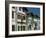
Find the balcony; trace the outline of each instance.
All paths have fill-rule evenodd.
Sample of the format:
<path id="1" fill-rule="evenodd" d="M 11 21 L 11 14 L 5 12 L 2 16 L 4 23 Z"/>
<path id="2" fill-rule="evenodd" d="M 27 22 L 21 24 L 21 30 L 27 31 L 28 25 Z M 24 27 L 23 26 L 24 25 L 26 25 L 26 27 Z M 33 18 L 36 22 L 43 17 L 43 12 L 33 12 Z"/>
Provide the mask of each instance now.
<path id="1" fill-rule="evenodd" d="M 21 19 L 17 19 L 17 22 L 21 22 Z M 22 22 L 26 22 L 26 20 L 22 20 Z"/>

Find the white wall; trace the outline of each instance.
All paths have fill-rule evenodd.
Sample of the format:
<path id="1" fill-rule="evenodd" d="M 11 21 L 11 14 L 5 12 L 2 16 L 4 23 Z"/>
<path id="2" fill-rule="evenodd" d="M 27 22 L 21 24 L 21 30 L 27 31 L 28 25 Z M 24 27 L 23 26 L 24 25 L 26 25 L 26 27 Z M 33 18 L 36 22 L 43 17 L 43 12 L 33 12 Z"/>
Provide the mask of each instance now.
<path id="1" fill-rule="evenodd" d="M 5 38 L 5 0 L 0 0 L 0 38 Z M 46 33 L 45 36 L 28 36 L 28 37 L 18 37 L 18 38 L 46 38 Z M 29 1 L 34 1 L 34 2 L 45 2 L 45 0 L 29 0 Z M 28 0 L 25 0 L 25 1 L 28 1 Z M 45 15 L 46 16 L 46 14 Z M 22 1 L 22 0 L 21 1 Z M 23 0 L 24 1 L 24 0 Z M 46 19 L 46 18 L 45 19 Z M 46 20 L 45 20 L 46 21 Z M 46 26 L 45 27 L 46 27 Z M 46 28 L 45 28 L 46 29 Z M 46 31 L 46 30 L 45 31 Z"/>

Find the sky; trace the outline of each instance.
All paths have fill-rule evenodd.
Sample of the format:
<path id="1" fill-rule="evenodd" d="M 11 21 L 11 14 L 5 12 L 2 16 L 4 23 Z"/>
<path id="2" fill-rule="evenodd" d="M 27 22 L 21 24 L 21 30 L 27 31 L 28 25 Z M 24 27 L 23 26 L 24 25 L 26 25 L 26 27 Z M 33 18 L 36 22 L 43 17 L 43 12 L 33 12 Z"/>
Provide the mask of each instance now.
<path id="1" fill-rule="evenodd" d="M 28 11 L 28 12 L 32 12 L 35 16 L 36 15 L 40 16 L 40 8 L 37 8 L 33 7 L 35 8 L 31 7 L 27 7 Z"/>

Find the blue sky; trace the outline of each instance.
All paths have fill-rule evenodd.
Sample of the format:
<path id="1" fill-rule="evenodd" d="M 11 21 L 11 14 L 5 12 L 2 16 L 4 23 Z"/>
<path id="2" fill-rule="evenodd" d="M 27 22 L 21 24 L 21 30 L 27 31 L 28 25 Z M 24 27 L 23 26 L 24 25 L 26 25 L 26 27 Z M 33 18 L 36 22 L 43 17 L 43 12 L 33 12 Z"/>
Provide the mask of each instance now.
<path id="1" fill-rule="evenodd" d="M 28 12 L 32 12 L 35 16 L 36 15 L 40 16 L 40 8 L 37 8 L 33 7 L 35 8 L 31 7 L 27 7 L 28 11 Z"/>

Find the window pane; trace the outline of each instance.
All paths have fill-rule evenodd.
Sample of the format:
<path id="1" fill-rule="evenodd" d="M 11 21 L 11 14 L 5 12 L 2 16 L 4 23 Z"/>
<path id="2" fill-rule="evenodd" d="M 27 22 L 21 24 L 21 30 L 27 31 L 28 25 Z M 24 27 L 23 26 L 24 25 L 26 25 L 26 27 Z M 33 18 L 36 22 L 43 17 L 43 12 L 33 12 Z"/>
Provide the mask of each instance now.
<path id="1" fill-rule="evenodd" d="M 21 29 L 20 25 L 19 27 L 18 25 L 18 31 L 22 30 Z"/>
<path id="2" fill-rule="evenodd" d="M 23 31 L 25 31 L 25 26 L 23 26 Z"/>
<path id="3" fill-rule="evenodd" d="M 18 30 L 19 32 L 19 28 L 20 28 L 18 25 Z"/>
<path id="4" fill-rule="evenodd" d="M 29 25 L 28 29 L 31 30 L 31 25 Z"/>
<path id="5" fill-rule="evenodd" d="M 21 11 L 21 7 L 19 7 L 20 12 Z"/>
<path id="6" fill-rule="evenodd" d="M 21 31 L 25 31 L 25 26 L 21 26 Z"/>
<path id="7" fill-rule="evenodd" d="M 15 31 L 15 25 L 12 25 L 12 31 Z"/>
<path id="8" fill-rule="evenodd" d="M 23 16 L 23 20 L 25 20 L 25 16 Z"/>
<path id="9" fill-rule="evenodd" d="M 15 7 L 11 7 L 14 9 L 15 9 Z"/>
<path id="10" fill-rule="evenodd" d="M 21 26 L 18 26 L 18 31 L 21 31 Z"/>
<path id="11" fill-rule="evenodd" d="M 19 15 L 16 17 L 19 19 L 21 19 L 21 16 Z"/>
<path id="12" fill-rule="evenodd" d="M 14 18 L 14 11 L 12 11 L 12 18 Z"/>

